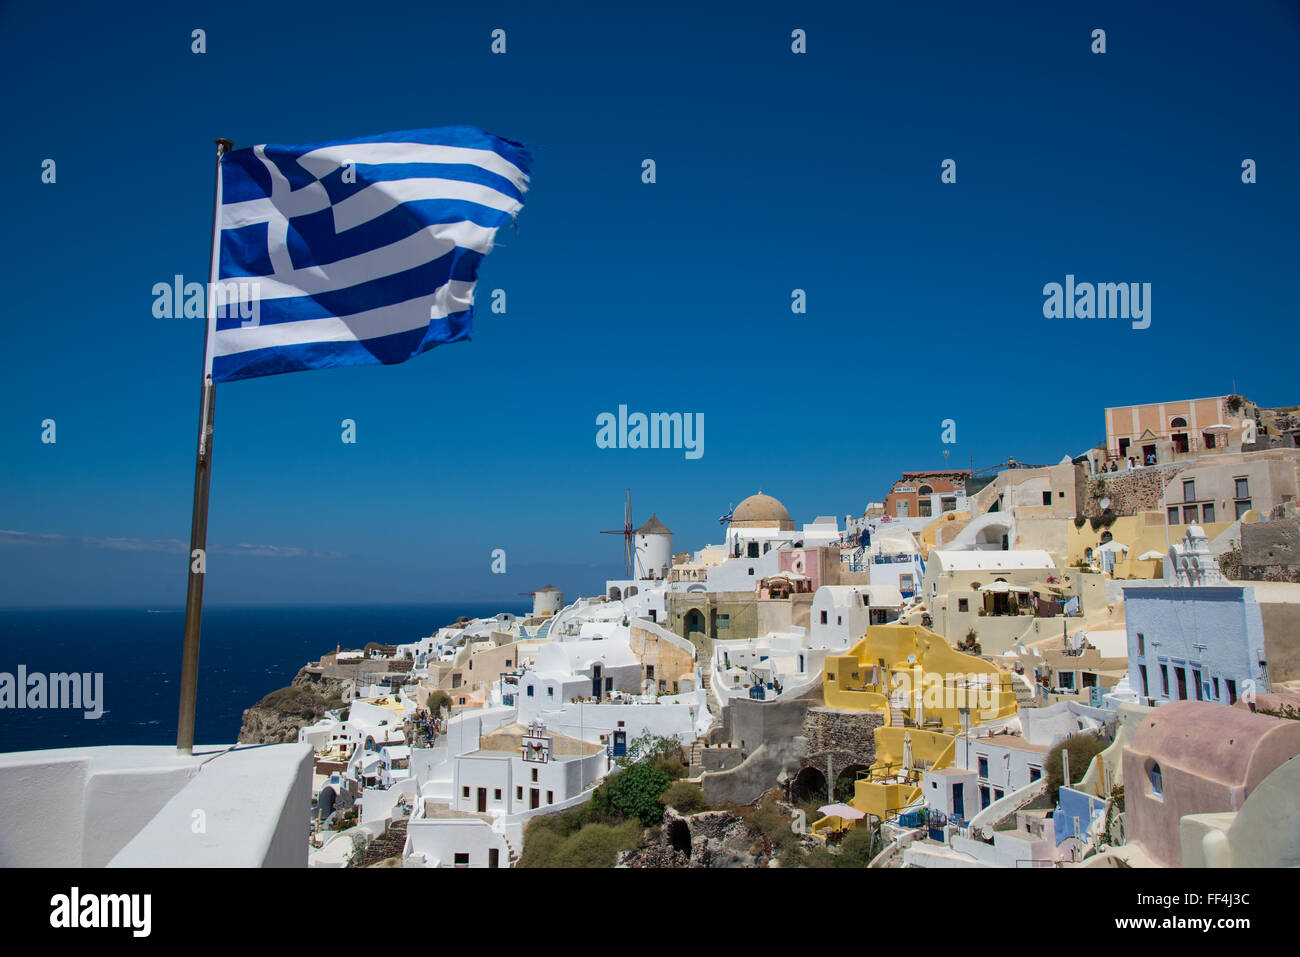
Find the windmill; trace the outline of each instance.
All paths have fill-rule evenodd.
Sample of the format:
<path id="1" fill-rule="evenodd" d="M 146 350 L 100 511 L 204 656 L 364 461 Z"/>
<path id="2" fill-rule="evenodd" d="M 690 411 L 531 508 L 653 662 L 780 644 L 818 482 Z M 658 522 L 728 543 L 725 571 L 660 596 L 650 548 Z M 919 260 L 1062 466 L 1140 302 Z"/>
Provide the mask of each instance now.
<path id="1" fill-rule="evenodd" d="M 625 507 L 625 519 L 624 528 L 620 530 L 613 530 L 601 531 L 600 534 L 615 534 L 624 536 L 625 564 L 627 577 L 631 578 L 633 573 L 634 547 L 634 527 L 632 519 L 632 509 L 630 495 L 630 489 L 628 489 Z"/>

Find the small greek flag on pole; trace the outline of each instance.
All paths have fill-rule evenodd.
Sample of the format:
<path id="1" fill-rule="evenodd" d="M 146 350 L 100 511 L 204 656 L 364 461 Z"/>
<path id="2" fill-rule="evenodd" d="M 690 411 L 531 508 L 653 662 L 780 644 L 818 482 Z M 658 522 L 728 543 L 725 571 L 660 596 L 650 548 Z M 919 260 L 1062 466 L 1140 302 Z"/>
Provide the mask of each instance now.
<path id="1" fill-rule="evenodd" d="M 210 302 L 206 366 L 214 383 L 326 367 L 401 362 L 438 345 L 469 338 L 478 265 L 492 247 L 497 229 L 518 215 L 528 183 L 531 157 L 527 147 L 471 127 L 446 127 L 295 146 L 261 145 L 226 153 L 220 163 L 218 246 Z"/>

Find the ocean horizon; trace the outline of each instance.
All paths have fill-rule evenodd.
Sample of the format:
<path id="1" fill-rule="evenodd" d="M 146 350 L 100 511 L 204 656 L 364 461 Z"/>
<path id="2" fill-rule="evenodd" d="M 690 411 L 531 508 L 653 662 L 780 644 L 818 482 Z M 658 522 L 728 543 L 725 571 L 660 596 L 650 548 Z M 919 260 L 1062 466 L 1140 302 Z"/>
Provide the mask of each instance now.
<path id="1" fill-rule="evenodd" d="M 184 622 L 184 607 L 87 606 L 83 607 L 0 607 L 0 673 L 15 674 L 20 664 L 30 673 L 103 673 L 102 716 L 88 720 L 80 709 L 0 709 L 0 752 L 106 745 L 162 745 L 175 744 Z M 273 690 L 288 685 L 301 666 L 340 646 L 360 648 L 370 641 L 394 645 L 414 641 L 463 616 L 484 617 L 503 612 L 528 613 L 531 603 L 506 601 L 452 603 L 288 605 L 252 604 L 211 605 L 203 610 L 195 739 L 197 744 L 234 744 L 242 723 L 242 712 Z"/>

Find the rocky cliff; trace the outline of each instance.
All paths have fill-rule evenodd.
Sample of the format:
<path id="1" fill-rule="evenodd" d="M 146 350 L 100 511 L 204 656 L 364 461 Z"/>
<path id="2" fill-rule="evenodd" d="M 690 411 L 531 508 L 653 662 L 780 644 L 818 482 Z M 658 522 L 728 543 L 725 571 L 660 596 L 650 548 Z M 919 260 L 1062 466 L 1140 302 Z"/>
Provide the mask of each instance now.
<path id="1" fill-rule="evenodd" d="M 342 706 L 342 679 L 323 676 L 318 669 L 303 668 L 297 673 L 290 686 L 273 691 L 244 712 L 238 743 L 257 744 L 291 743 L 297 741 L 299 729 L 315 722 L 328 711 Z"/>

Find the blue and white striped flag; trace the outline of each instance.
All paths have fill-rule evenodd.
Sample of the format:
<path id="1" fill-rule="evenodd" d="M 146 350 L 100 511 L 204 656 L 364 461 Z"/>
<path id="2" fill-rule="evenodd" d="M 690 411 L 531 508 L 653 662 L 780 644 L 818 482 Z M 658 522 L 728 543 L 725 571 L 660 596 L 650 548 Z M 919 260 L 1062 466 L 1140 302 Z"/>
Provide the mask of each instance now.
<path id="1" fill-rule="evenodd" d="M 527 147 L 471 127 L 447 127 L 296 146 L 262 145 L 230 152 L 222 159 L 219 271 L 209 349 L 213 381 L 220 382 L 315 368 L 400 362 L 440 344 L 468 338 L 478 264 L 491 249 L 497 229 L 512 220 L 522 207 L 532 159 Z"/>

